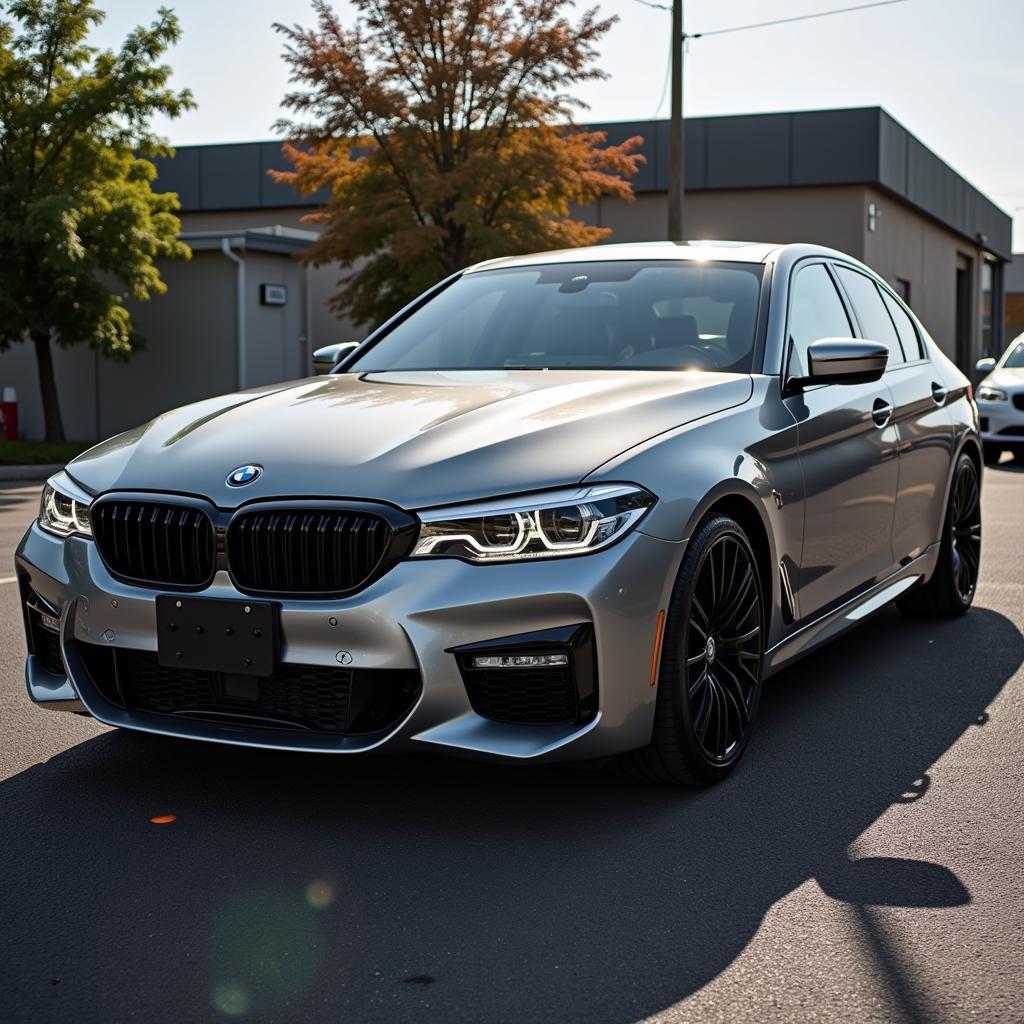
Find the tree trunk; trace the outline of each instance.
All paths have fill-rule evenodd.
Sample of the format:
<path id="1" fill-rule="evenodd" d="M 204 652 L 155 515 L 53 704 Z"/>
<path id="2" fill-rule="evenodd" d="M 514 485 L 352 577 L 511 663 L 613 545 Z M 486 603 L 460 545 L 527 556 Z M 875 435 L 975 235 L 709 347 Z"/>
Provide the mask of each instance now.
<path id="1" fill-rule="evenodd" d="M 31 336 L 35 346 L 40 392 L 43 406 L 45 427 L 45 438 L 48 443 L 65 442 L 65 437 L 56 385 L 49 331 L 32 331 Z"/>

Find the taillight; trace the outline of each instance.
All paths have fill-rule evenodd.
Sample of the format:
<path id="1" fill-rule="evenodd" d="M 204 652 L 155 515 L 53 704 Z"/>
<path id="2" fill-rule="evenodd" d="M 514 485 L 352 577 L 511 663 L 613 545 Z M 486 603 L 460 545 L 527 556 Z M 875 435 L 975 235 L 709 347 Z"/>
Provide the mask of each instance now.
<path id="1" fill-rule="evenodd" d="M 969 401 L 973 401 L 974 397 L 974 391 L 972 383 L 968 382 L 967 385 L 967 396 Z"/>

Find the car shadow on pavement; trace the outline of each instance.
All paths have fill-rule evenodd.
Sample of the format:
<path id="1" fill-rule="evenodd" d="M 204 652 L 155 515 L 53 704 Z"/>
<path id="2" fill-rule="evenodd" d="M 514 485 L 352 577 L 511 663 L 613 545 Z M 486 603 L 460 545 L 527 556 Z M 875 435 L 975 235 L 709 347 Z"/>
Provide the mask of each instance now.
<path id="1" fill-rule="evenodd" d="M 663 1011 L 713 980 L 745 949 L 773 904 L 810 879 L 861 915 L 889 988 L 908 1021 L 927 1016 L 894 947 L 870 916 L 877 905 L 930 908 L 963 905 L 971 896 L 952 872 L 939 864 L 892 858 L 850 858 L 851 843 L 892 806 L 929 800 L 931 766 L 968 730 L 985 727 L 986 709 L 1024 659 L 1024 638 L 1011 620 L 980 607 L 956 623 L 907 620 L 889 611 L 768 683 L 754 741 L 741 768 L 723 784 L 704 791 L 677 791 L 594 772 L 506 767 L 430 757 L 339 758 L 249 751 L 107 731 L 0 785 L 4 892 L 0 919 L 5 955 L 0 1004 L 13 1020 L 194 1020 L 222 1014 L 253 1020 L 632 1021 Z M 171 824 L 150 823 L 158 815 L 176 815 Z"/>

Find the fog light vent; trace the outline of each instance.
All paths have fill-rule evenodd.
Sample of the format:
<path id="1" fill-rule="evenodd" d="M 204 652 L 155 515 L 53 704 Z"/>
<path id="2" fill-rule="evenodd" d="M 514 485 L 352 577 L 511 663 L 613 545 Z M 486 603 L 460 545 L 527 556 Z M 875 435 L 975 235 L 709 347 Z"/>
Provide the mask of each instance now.
<path id="1" fill-rule="evenodd" d="M 528 725 L 552 725 L 581 724 L 593 719 L 597 712 L 597 678 L 592 625 L 579 624 L 500 638 L 453 648 L 472 708 L 481 717 L 505 723 Z"/>
<path id="2" fill-rule="evenodd" d="M 30 653 L 34 654 L 45 669 L 52 674 L 64 676 L 65 672 L 60 649 L 60 624 L 59 613 L 34 592 L 30 591 L 25 604 L 25 609 Z"/>

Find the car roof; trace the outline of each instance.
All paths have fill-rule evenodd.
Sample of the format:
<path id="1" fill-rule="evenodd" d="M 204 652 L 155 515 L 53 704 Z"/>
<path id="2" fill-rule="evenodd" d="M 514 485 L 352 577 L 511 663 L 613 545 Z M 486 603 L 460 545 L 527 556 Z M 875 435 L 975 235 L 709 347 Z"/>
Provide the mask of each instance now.
<path id="1" fill-rule="evenodd" d="M 493 259 L 479 263 L 467 269 L 467 273 L 510 267 L 586 262 L 660 260 L 726 261 L 752 263 L 763 263 L 769 255 L 783 247 L 776 243 L 717 240 L 695 240 L 684 242 L 659 241 L 630 243 L 614 243 L 596 246 L 559 250 Z"/>

